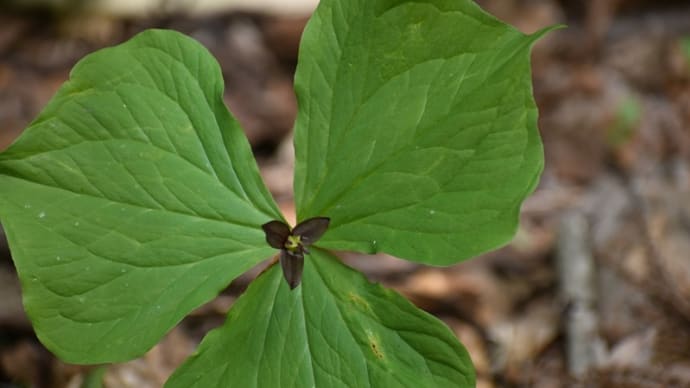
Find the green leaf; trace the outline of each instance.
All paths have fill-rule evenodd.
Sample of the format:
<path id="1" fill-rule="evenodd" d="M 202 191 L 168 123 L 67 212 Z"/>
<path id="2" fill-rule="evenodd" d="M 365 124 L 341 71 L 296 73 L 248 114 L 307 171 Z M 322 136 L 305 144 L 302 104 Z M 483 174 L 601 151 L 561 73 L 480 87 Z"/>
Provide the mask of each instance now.
<path id="1" fill-rule="evenodd" d="M 169 388 L 212 387 L 279 387 L 283 388 L 324 387 L 411 387 L 475 387 L 475 377 L 468 354 L 449 329 L 437 319 L 418 309 L 400 295 L 369 282 L 359 273 L 343 265 L 338 259 L 323 251 L 315 249 L 306 258 L 302 285 L 291 292 L 282 277 L 279 266 L 274 265 L 255 281 L 233 307 L 224 326 L 209 333 L 193 356 L 175 372 L 165 386 Z"/>
<path id="2" fill-rule="evenodd" d="M 329 248 L 365 252 L 384 251 L 403 258 L 433 264 L 450 264 L 507 243 L 516 230 L 520 203 L 534 189 L 543 166 L 542 146 L 537 131 L 537 110 L 531 94 L 530 47 L 546 30 L 528 37 L 485 13 L 470 0 L 369 0 L 335 1 L 323 0 L 304 31 L 295 83 L 300 109 L 295 129 L 296 164 L 295 191 L 299 221 L 316 216 L 331 217 L 331 226 L 318 245 Z"/>
<path id="3" fill-rule="evenodd" d="M 235 277 L 274 252 L 266 245 L 260 224 L 282 217 L 263 184 L 245 136 L 222 102 L 223 83 L 219 67 L 208 51 L 192 39 L 171 31 L 148 31 L 121 45 L 89 55 L 73 69 L 70 79 L 20 138 L 0 156 L 0 212 L 24 291 L 24 304 L 41 341 L 62 359 L 77 363 L 96 363 L 127 360 L 143 353 L 192 309 L 211 299 Z"/>

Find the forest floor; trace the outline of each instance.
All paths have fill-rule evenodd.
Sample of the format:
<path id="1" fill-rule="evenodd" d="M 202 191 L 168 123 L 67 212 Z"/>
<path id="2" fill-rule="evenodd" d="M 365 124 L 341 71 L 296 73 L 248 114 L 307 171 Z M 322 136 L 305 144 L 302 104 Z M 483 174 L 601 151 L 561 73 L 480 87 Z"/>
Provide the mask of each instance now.
<path id="1" fill-rule="evenodd" d="M 479 387 L 690 387 L 690 4 L 686 1 L 483 0 L 480 5 L 527 33 L 561 22 L 569 25 L 538 43 L 533 54 L 534 92 L 540 111 L 540 128 L 545 146 L 546 166 L 540 185 L 523 206 L 521 226 L 513 242 L 506 247 L 447 269 L 422 266 L 386 256 L 348 255 L 345 262 L 365 272 L 370 279 L 395 289 L 448 324 L 468 348 L 477 369 Z M 200 41 L 218 58 L 226 78 L 226 103 L 244 127 L 260 164 L 262 175 L 286 215 L 293 214 L 292 195 L 293 156 L 291 130 L 297 107 L 291 87 L 299 40 L 306 18 L 234 13 L 198 18 L 174 16 L 127 19 L 64 14 L 1 12 L 0 17 L 0 149 L 4 149 L 46 104 L 78 59 L 98 48 L 116 44 L 147 27 L 179 29 Z M 22 310 L 19 284 L 4 240 L 0 234 L 0 387 L 79 387 L 92 368 L 62 364 L 39 344 Z M 206 331 L 221 324 L 229 307 L 260 268 L 238 279 L 215 300 L 195 311 L 144 357 L 105 369 L 107 387 L 158 387 L 195 347 Z"/>

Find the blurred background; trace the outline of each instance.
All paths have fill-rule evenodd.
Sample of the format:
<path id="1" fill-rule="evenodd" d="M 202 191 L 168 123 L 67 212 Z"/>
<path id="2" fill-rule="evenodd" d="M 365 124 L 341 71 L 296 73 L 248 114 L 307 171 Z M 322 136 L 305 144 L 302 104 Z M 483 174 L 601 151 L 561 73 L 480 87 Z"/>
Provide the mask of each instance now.
<path id="1" fill-rule="evenodd" d="M 538 190 L 524 203 L 520 230 L 510 246 L 450 268 L 425 267 L 384 256 L 347 255 L 346 262 L 364 271 L 370 279 L 392 287 L 447 323 L 469 350 L 476 366 L 479 387 L 690 387 L 690 2 L 686 0 L 481 0 L 480 6 L 526 33 L 557 23 L 569 25 L 539 42 L 533 51 L 534 91 L 540 110 L 540 128 L 545 146 L 546 168 Z M 291 193 L 293 161 L 291 129 L 297 107 L 291 86 L 301 32 L 318 0 L 0 0 L 0 150 L 9 145 L 48 102 L 77 60 L 96 49 L 120 43 L 143 29 L 154 27 L 177 29 L 204 43 L 221 63 L 226 81 L 226 102 L 246 131 L 258 159 L 264 179 L 288 217 L 294 212 Z M 259 270 L 241 277 L 212 302 L 195 311 L 144 357 L 130 362 L 98 368 L 68 365 L 58 361 L 39 344 L 22 310 L 20 289 L 4 237 L 0 232 L 0 387 L 81 387 L 102 379 L 107 387 L 160 387 L 172 370 L 181 363 L 207 331 L 221 324 L 229 307 Z"/>

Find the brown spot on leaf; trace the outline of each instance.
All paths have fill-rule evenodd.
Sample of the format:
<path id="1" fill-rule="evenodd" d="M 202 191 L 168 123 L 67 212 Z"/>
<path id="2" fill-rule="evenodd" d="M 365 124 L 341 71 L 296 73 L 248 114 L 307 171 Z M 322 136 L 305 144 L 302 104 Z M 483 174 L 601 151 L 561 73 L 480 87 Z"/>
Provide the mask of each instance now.
<path id="1" fill-rule="evenodd" d="M 367 332 L 368 341 L 373 354 L 379 359 L 383 359 L 384 358 L 384 354 L 380 345 L 378 337 L 376 336 L 372 333 L 371 332 Z"/>
<path id="2" fill-rule="evenodd" d="M 349 292 L 348 294 L 348 298 L 353 305 L 360 310 L 370 310 L 370 306 L 368 302 L 363 298 L 357 294 L 353 292 Z"/>

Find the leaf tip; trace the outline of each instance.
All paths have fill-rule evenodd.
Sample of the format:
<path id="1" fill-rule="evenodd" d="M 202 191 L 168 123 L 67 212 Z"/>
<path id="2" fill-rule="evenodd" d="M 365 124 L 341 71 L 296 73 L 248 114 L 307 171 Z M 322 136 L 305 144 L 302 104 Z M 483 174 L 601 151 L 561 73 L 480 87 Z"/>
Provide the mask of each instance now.
<path id="1" fill-rule="evenodd" d="M 554 24 L 556 25 L 549 26 L 541 29 L 529 35 L 529 36 L 532 40 L 532 42 L 535 42 L 543 37 L 547 34 L 554 31 L 562 29 L 568 28 L 568 26 L 564 24 Z"/>

